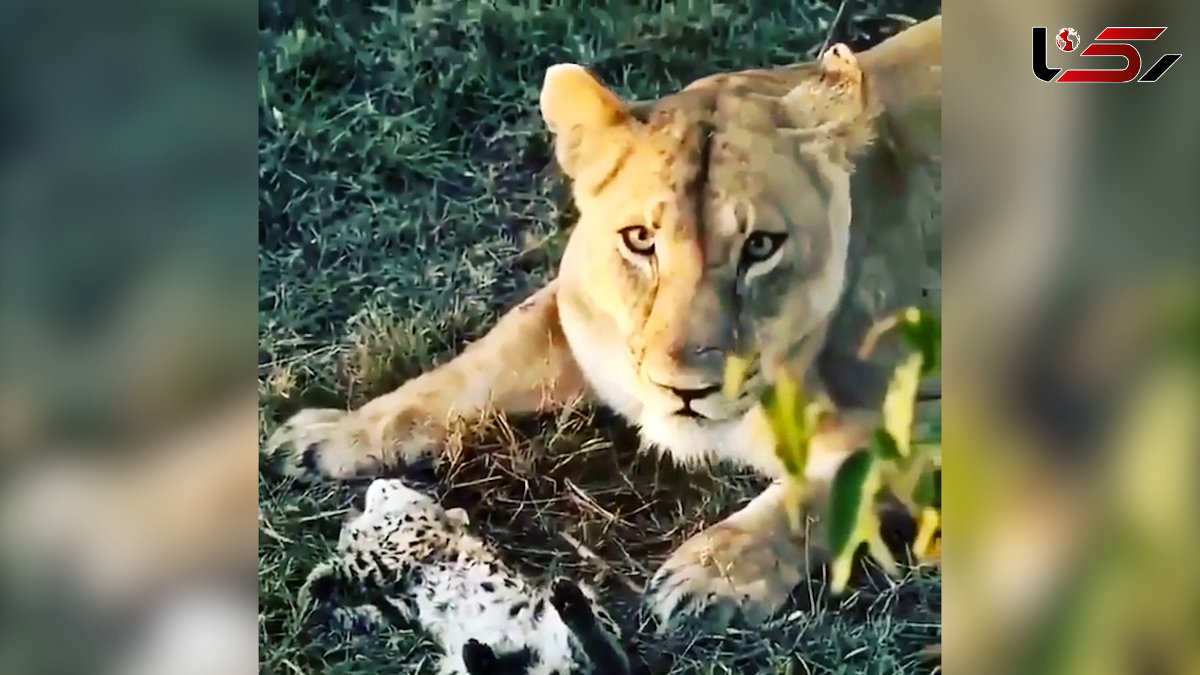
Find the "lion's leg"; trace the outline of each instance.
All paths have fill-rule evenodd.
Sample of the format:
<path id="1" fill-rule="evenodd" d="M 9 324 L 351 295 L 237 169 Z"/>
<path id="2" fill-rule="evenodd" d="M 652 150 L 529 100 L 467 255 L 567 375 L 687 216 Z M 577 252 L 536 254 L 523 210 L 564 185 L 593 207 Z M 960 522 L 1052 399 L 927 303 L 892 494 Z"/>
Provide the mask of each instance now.
<path id="1" fill-rule="evenodd" d="M 804 578 L 809 562 L 805 538 L 791 531 L 785 509 L 785 487 L 777 482 L 727 518 L 686 540 L 656 572 L 646 590 L 646 605 L 663 630 L 699 620 L 711 628 L 722 628 L 738 617 L 750 623 L 761 623 L 780 608 L 793 588 Z"/>
<path id="2" fill-rule="evenodd" d="M 784 605 L 793 589 L 818 565 L 828 562 L 819 515 L 827 509 L 830 481 L 843 460 L 857 448 L 865 445 L 878 420 L 878 414 L 867 411 L 843 411 L 838 422 L 814 439 L 810 457 L 803 526 L 795 531 L 786 511 L 786 487 L 777 481 L 736 512 L 684 542 L 656 572 L 647 589 L 646 606 L 664 629 L 698 621 L 708 628 L 721 628 L 737 618 L 754 625 L 767 619 Z"/>
<path id="3" fill-rule="evenodd" d="M 425 457 L 437 456 L 454 422 L 477 419 L 489 411 L 508 413 L 538 412 L 561 406 L 584 391 L 584 383 L 560 329 L 555 293 L 556 285 L 553 281 L 503 316 L 494 328 L 451 361 L 408 381 L 397 389 L 370 401 L 357 410 L 305 409 L 294 415 L 273 434 L 266 445 L 268 455 L 285 458 L 285 471 L 294 475 L 345 478 L 366 476 Z"/>

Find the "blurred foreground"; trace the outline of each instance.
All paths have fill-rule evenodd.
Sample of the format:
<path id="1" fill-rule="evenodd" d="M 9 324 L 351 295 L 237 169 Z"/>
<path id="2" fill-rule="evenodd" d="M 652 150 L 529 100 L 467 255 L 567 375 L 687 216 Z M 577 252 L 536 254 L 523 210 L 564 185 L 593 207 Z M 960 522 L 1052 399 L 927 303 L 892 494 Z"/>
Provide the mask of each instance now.
<path id="1" fill-rule="evenodd" d="M 255 387 L 255 145 L 253 12 L 232 2 L 144 4 L 55 2 L 7 3 L 0 11 L 0 50 L 6 64 L 0 118 L 0 673 L 103 672 L 133 674 L 254 672 L 256 657 L 255 543 L 257 418 Z"/>
<path id="2" fill-rule="evenodd" d="M 945 7 L 945 170 L 943 243 L 945 515 L 944 664 L 947 673 L 1192 673 L 1200 671 L 1200 492 L 1200 277 L 1200 221 L 1195 187 L 1200 136 L 1195 58 L 1199 53 L 1195 3 L 1022 2 L 958 3 Z M 1089 43 L 1105 26 L 1169 26 L 1159 42 L 1139 44 L 1145 69 L 1164 52 L 1183 53 L 1177 68 L 1152 85 L 1045 85 L 1030 73 L 1031 27 L 1073 27 Z M 1050 45 L 1051 67 L 1119 67 L 1119 60 L 1066 55 Z"/>

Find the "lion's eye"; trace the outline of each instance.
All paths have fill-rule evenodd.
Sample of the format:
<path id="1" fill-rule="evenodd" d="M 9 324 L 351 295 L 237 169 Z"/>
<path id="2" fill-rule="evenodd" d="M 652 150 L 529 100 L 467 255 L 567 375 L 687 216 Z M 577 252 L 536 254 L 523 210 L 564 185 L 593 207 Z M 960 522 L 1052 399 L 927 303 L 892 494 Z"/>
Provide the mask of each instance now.
<path id="1" fill-rule="evenodd" d="M 640 225 L 624 227 L 620 232 L 625 246 L 633 253 L 639 255 L 647 256 L 652 254 L 654 250 L 654 233 L 650 228 Z"/>
<path id="2" fill-rule="evenodd" d="M 744 264 L 751 264 L 764 261 L 772 256 L 782 245 L 787 235 L 783 233 L 756 232 L 748 237 L 743 247 L 743 258 Z"/>

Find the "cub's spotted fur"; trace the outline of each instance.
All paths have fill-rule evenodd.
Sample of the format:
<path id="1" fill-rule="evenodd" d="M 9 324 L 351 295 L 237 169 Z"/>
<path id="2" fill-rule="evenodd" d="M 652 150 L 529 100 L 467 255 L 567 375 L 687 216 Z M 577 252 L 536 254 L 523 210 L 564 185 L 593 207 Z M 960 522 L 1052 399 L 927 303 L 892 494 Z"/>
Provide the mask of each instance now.
<path id="1" fill-rule="evenodd" d="M 868 439 L 897 353 L 882 348 L 866 363 L 855 354 L 870 324 L 903 306 L 921 304 L 927 271 L 924 223 L 933 194 L 931 175 L 940 159 L 941 22 L 939 17 L 920 23 L 859 54 L 836 44 L 814 62 L 775 69 L 716 74 L 656 101 L 626 102 L 577 64 L 559 64 L 546 71 L 539 102 L 559 166 L 570 179 L 580 216 L 568 240 L 557 277 L 521 303 L 458 357 L 353 410 L 301 410 L 277 430 L 266 446 L 295 476 L 343 478 L 365 475 L 441 452 L 453 420 L 474 420 L 493 410 L 511 414 L 553 410 L 585 397 L 614 409 L 637 429 L 646 442 L 687 463 L 731 461 L 777 479 L 784 473 L 760 399 L 765 386 L 782 371 L 802 375 L 808 392 L 824 393 L 840 408 L 840 421 L 814 440 L 808 468 L 812 497 L 823 500 L 829 480 L 849 452 Z M 775 484 L 740 510 L 688 540 L 659 568 L 647 590 L 646 603 L 665 627 L 676 619 L 740 617 L 755 622 L 778 610 L 820 549 L 790 529 L 782 486 Z M 729 395 L 721 389 L 726 354 L 731 350 L 758 355 L 742 389 Z"/>
<path id="2" fill-rule="evenodd" d="M 340 534 L 337 557 L 316 567 L 300 593 L 307 605 L 315 601 L 317 618 L 352 631 L 371 631 L 386 622 L 418 625 L 430 633 L 445 650 L 439 673 L 446 675 L 559 675 L 590 673 L 620 675 L 629 671 L 628 660 L 619 645 L 619 627 L 597 602 L 591 589 L 566 579 L 556 579 L 548 588 L 535 585 L 506 566 L 488 546 L 465 530 L 466 514 L 460 509 L 446 510 L 429 497 L 394 479 L 377 479 L 367 489 L 364 512 L 346 521 Z"/>

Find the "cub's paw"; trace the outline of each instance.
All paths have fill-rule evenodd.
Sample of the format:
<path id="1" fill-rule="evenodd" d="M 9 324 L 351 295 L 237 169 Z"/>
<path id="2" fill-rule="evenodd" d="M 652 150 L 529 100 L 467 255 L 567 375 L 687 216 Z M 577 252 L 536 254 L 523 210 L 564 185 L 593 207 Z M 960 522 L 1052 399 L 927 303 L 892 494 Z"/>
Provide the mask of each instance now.
<path id="1" fill-rule="evenodd" d="M 497 652 L 490 646 L 470 637 L 461 648 L 458 659 L 445 657 L 437 671 L 438 675 L 477 675 L 495 675 L 523 673 L 529 672 L 531 651 L 527 648 L 508 652 Z"/>
<path id="2" fill-rule="evenodd" d="M 608 614 L 596 604 L 596 599 L 574 582 L 565 578 L 558 578 L 551 584 L 549 602 L 579 642 L 592 670 L 576 668 L 581 671 L 601 673 L 605 675 L 623 675 L 630 672 L 630 662 L 619 641 L 620 629 Z"/>
<path id="3" fill-rule="evenodd" d="M 467 641 L 462 648 L 461 659 L 468 675 L 485 675 L 497 672 L 498 660 L 494 650 L 490 647 L 473 638 Z M 453 669 L 450 663 L 443 664 L 442 672 L 449 673 L 457 673 L 457 669 Z"/>
<path id="4" fill-rule="evenodd" d="M 582 628 L 590 629 L 594 627 L 596 619 L 593 613 L 590 601 L 577 584 L 566 578 L 558 578 L 553 581 L 551 585 L 550 603 L 568 626 L 575 630 Z"/>
<path id="5" fill-rule="evenodd" d="M 264 447 L 264 453 L 280 473 L 302 480 L 333 479 L 339 480 L 377 476 L 384 467 L 383 454 L 379 448 L 372 448 L 371 435 L 366 425 L 362 424 L 355 413 L 334 409 L 304 409 L 289 418 L 270 436 Z"/>
<path id="6" fill-rule="evenodd" d="M 720 630 L 736 622 L 751 626 L 762 623 L 779 610 L 802 579 L 805 566 L 803 547 L 782 533 L 757 531 L 721 522 L 694 536 L 677 549 L 656 572 L 646 590 L 643 609 L 657 621 L 660 633 L 683 626 L 697 627 L 707 631 Z"/>
<path id="7" fill-rule="evenodd" d="M 316 637 L 331 633 L 343 636 L 359 636 L 372 634 L 388 623 L 383 611 L 373 604 L 360 602 L 358 583 L 345 566 L 337 561 L 327 561 L 313 568 L 298 592 L 298 604 L 302 612 L 308 612 L 308 630 Z"/>

